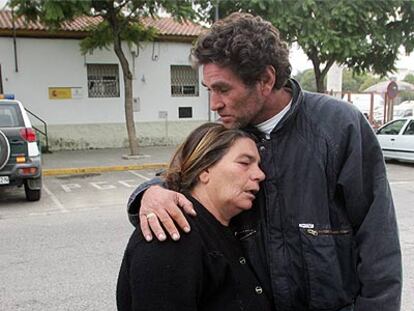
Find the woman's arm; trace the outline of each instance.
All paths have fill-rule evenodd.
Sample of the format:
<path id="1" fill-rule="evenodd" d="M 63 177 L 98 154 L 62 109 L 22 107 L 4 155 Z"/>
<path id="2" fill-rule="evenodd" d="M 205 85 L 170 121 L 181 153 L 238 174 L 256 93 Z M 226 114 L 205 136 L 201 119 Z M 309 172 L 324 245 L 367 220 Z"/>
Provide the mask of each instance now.
<path id="1" fill-rule="evenodd" d="M 167 241 L 161 244 L 158 240 L 148 243 L 139 238 L 140 233 L 136 231 L 131 239 L 126 250 L 119 275 L 117 289 L 117 303 L 119 311 L 147 311 L 151 310 L 168 311 L 193 311 L 198 310 L 198 303 L 203 281 L 203 251 L 197 233 L 183 236 L 179 242 Z"/>

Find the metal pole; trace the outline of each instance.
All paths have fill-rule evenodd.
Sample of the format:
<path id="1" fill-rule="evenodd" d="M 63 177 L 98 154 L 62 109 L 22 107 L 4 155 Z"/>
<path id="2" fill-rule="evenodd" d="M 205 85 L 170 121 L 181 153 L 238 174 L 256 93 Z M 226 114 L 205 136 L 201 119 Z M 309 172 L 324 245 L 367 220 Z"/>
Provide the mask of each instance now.
<path id="1" fill-rule="evenodd" d="M 370 103 L 370 107 L 369 120 L 370 124 L 373 124 L 374 118 L 374 94 L 375 93 L 371 92 Z"/>
<path id="2" fill-rule="evenodd" d="M 218 21 L 219 17 L 219 4 L 220 0 L 216 0 L 215 13 L 215 21 Z"/>

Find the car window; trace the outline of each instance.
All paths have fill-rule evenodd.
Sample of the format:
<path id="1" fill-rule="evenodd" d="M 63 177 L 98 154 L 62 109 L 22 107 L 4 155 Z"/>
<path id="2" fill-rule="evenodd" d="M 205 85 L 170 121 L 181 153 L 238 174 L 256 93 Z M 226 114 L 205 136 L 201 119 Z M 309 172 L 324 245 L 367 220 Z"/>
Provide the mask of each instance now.
<path id="1" fill-rule="evenodd" d="M 18 105 L 14 104 L 10 104 L 0 103 L 0 127 L 22 127 L 24 126 L 23 121 L 20 110 Z"/>
<path id="2" fill-rule="evenodd" d="M 407 127 L 406 128 L 403 134 L 404 135 L 414 135 L 414 120 L 411 120 Z"/>
<path id="3" fill-rule="evenodd" d="M 402 120 L 397 120 L 383 127 L 379 130 L 377 134 L 382 135 L 398 135 L 402 128 L 406 122 L 406 119 L 400 119 Z"/>

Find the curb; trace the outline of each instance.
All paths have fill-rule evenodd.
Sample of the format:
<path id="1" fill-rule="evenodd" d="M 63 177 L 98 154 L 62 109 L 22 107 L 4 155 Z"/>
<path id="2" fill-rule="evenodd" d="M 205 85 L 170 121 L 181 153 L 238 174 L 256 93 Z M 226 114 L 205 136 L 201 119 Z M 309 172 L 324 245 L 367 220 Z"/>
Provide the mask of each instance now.
<path id="1" fill-rule="evenodd" d="M 148 163 L 150 164 L 130 165 L 106 166 L 91 167 L 73 168 L 66 168 L 46 169 L 42 169 L 42 176 L 50 176 L 71 175 L 76 175 L 92 173 L 97 173 L 117 171 L 139 170 L 152 169 L 163 169 L 167 167 L 167 163 Z"/>

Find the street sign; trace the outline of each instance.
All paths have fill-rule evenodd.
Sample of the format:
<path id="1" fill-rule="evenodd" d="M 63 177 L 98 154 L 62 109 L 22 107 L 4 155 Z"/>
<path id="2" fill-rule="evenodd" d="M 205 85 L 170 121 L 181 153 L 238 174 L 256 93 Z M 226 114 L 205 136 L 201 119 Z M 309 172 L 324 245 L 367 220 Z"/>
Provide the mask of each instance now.
<path id="1" fill-rule="evenodd" d="M 159 111 L 159 118 L 162 119 L 167 119 L 168 117 L 168 111 Z"/>
<path id="2" fill-rule="evenodd" d="M 398 94 L 398 86 L 396 82 L 394 81 L 392 81 L 388 84 L 387 89 L 387 94 L 390 99 L 391 99 L 395 98 Z"/>

